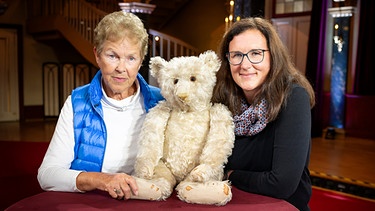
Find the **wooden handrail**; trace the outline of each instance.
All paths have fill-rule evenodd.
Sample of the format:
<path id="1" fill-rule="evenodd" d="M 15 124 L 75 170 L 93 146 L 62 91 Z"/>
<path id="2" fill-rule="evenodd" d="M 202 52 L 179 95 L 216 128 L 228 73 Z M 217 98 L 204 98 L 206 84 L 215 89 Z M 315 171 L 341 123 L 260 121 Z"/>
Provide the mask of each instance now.
<path id="1" fill-rule="evenodd" d="M 107 14 L 112 11 L 119 10 L 118 1 L 116 0 L 104 0 L 96 1 L 93 3 L 89 3 L 84 0 L 27 0 L 28 16 L 29 19 L 55 16 L 62 16 L 64 20 L 86 40 L 93 44 L 93 30 L 101 19 Z M 188 44 L 176 38 L 151 29 L 149 31 L 151 39 L 150 57 L 160 56 L 168 60 L 176 56 L 186 56 L 198 54 L 199 50 Z"/>
<path id="2" fill-rule="evenodd" d="M 101 19 L 110 12 L 116 10 L 113 5 L 119 10 L 118 2 L 114 0 L 100 0 L 90 4 L 84 0 L 27 0 L 28 16 L 28 23 L 27 28 L 30 33 L 40 34 L 44 34 L 43 32 L 59 31 L 62 36 L 68 41 L 89 61 L 94 65 L 96 64 L 92 51 L 93 37 L 93 30 Z M 73 67 L 68 65 L 68 71 L 61 76 L 56 69 L 53 73 L 48 69 L 43 69 L 44 77 L 43 81 L 45 89 L 44 105 L 46 109 L 45 116 L 58 116 L 63 100 L 71 93 L 71 89 L 82 84 L 90 82 L 86 76 L 86 72 L 91 70 L 85 70 L 85 74 L 81 75 L 75 75 L 78 70 L 69 70 Z M 178 39 L 163 33 L 150 29 L 149 32 L 150 36 L 151 46 L 149 53 L 150 57 L 160 56 L 167 60 L 177 56 L 188 56 L 198 54 L 198 49 Z M 149 76 L 149 83 L 153 85 L 157 86 L 156 80 L 151 76 Z M 61 88 L 56 87 L 59 83 L 63 84 Z M 81 84 L 75 82 L 82 80 Z M 74 77 L 75 83 L 71 82 Z M 105 1 L 105 4 L 100 4 Z"/>
<path id="3" fill-rule="evenodd" d="M 90 4 L 83 0 L 28 0 L 28 13 L 29 18 L 35 18 L 40 16 L 45 17 L 53 15 L 57 15 L 61 16 L 80 34 L 87 40 L 91 43 L 93 43 L 93 30 L 98 23 L 107 13 L 97 9 Z"/>
<path id="4" fill-rule="evenodd" d="M 174 57 L 179 56 L 186 56 L 197 55 L 199 52 L 199 50 L 191 45 L 180 40 L 176 38 L 160 32 L 150 29 L 149 32 L 150 35 L 152 40 L 152 45 L 150 50 L 150 54 L 152 57 L 156 56 L 160 56 L 167 60 L 169 60 Z"/>

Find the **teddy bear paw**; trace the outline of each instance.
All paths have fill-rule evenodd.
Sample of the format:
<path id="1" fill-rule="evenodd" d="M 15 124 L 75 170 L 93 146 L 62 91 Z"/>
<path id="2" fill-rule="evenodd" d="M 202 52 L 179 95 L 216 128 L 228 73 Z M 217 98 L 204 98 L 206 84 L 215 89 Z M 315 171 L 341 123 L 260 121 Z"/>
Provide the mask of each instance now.
<path id="1" fill-rule="evenodd" d="M 134 199 L 138 199 L 155 201 L 162 200 L 162 194 L 160 189 L 156 184 L 150 183 L 144 183 L 137 181 L 138 189 L 138 195 L 134 195 L 130 198 Z"/>
<path id="2" fill-rule="evenodd" d="M 178 187 L 178 197 L 183 201 L 190 203 L 203 204 L 207 204 L 221 206 L 227 204 L 231 200 L 232 196 L 231 188 L 229 184 L 225 181 L 210 181 L 212 182 L 200 183 L 186 183 Z"/>
<path id="3" fill-rule="evenodd" d="M 135 178 L 137 183 L 138 189 L 138 195 L 132 195 L 131 199 L 138 199 L 156 201 L 164 200 L 170 196 L 172 192 L 172 189 L 171 189 L 169 184 L 164 179 L 148 180 L 140 178 Z"/>

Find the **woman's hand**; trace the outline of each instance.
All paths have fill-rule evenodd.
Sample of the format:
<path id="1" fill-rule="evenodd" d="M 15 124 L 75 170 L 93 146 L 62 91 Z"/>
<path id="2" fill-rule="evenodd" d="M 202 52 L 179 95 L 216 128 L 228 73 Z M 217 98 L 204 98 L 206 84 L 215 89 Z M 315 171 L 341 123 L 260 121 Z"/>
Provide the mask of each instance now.
<path id="1" fill-rule="evenodd" d="M 123 199 L 129 199 L 133 195 L 138 195 L 138 187 L 134 178 L 131 176 L 124 173 L 119 173 L 111 174 L 107 173 L 91 172 L 82 172 L 77 176 L 76 181 L 76 185 L 79 190 L 84 191 L 89 191 L 97 189 L 104 191 L 107 191 L 112 198 Z"/>

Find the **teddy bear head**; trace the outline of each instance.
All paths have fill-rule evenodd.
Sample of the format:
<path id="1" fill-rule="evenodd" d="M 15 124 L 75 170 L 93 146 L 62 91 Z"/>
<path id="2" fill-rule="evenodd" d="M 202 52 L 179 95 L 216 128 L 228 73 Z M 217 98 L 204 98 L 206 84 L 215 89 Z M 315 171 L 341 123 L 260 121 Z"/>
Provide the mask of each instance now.
<path id="1" fill-rule="evenodd" d="M 161 93 L 171 108 L 183 111 L 194 111 L 206 109 L 210 106 L 210 102 L 212 95 L 213 89 L 216 83 L 216 74 L 220 67 L 221 62 L 215 52 L 209 50 L 197 56 L 181 57 L 175 57 L 169 61 L 167 61 L 160 57 L 153 57 L 150 61 L 150 73 L 157 81 L 161 90 Z"/>

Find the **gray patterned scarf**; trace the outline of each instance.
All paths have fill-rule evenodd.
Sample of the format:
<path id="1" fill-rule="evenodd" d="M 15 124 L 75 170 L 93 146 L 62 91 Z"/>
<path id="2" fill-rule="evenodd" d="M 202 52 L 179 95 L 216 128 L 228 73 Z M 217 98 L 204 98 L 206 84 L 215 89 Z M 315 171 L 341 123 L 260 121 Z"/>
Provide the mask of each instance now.
<path id="1" fill-rule="evenodd" d="M 241 114 L 237 115 L 234 116 L 235 130 L 235 135 L 240 136 L 251 136 L 257 134 L 263 130 L 268 122 L 267 119 L 267 103 L 265 99 L 262 99 L 260 103 L 254 106 L 252 105 L 248 106 L 244 98 L 242 101 L 241 110 Z"/>

